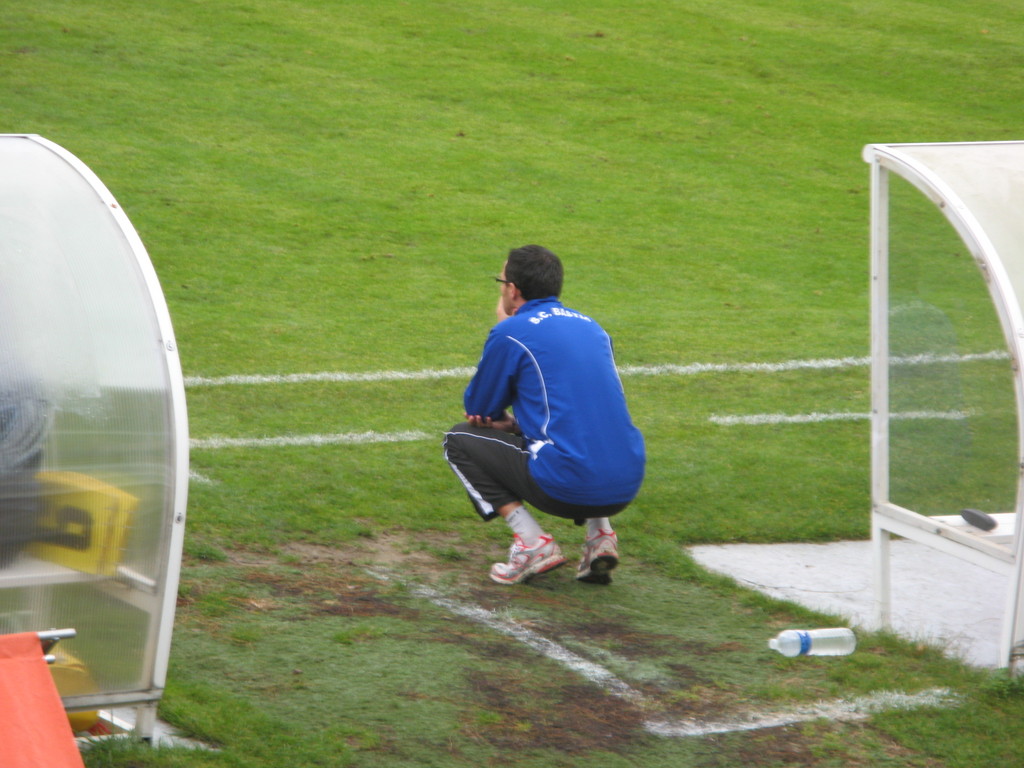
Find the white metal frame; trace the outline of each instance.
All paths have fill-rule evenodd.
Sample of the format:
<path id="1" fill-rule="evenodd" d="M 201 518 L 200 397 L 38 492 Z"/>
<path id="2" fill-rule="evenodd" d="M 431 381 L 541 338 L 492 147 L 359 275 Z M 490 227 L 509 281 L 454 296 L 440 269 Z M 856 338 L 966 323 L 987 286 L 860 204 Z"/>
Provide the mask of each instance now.
<path id="1" fill-rule="evenodd" d="M 1024 214 L 1019 210 L 996 210 L 992 200 L 964 199 L 954 180 L 944 177 L 940 163 L 930 164 L 929 153 L 969 151 L 982 158 L 987 150 L 1015 159 L 1013 165 L 997 170 L 991 184 L 1024 185 L 1024 142 L 988 142 L 965 144 L 919 144 L 867 145 L 862 158 L 871 165 L 871 306 L 872 412 L 871 445 L 872 498 L 871 528 L 873 547 L 876 619 L 881 626 L 889 626 L 891 615 L 890 535 L 902 536 L 1007 576 L 1008 583 L 1000 647 L 1000 665 L 1014 668 L 1024 640 L 1021 599 L 1024 595 L 1024 559 L 1021 515 L 1024 508 L 1024 484 L 1019 473 L 1014 511 L 995 515 L 1000 524 L 990 533 L 967 525 L 959 515 L 926 516 L 892 503 L 889 497 L 889 173 L 895 173 L 910 182 L 933 202 L 954 227 L 981 270 L 1001 324 L 1011 361 L 1017 410 L 1018 467 L 1024 467 L 1024 385 L 1020 363 L 1024 358 L 1024 285 L 1015 285 L 1013 277 L 1024 271 L 1024 259 L 1013 235 L 1020 234 L 1024 243 Z M 996 233 L 990 223 L 1002 215 L 1009 225 Z M 990 166 L 977 172 L 994 174 Z"/>
<path id="2" fill-rule="evenodd" d="M 166 683 L 184 540 L 189 474 L 189 442 L 184 380 L 169 311 L 155 270 L 140 237 L 121 207 L 104 183 L 80 160 L 61 146 L 35 134 L 0 134 L 4 138 L 24 139 L 43 146 L 73 168 L 90 186 L 105 206 L 128 244 L 146 288 L 159 330 L 168 380 L 169 398 L 168 422 L 171 426 L 171 465 L 168 470 L 173 478 L 173 490 L 164 513 L 165 525 L 162 571 L 156 582 L 140 583 L 141 576 L 119 570 L 118 579 L 148 593 L 156 592 L 157 582 L 162 584 L 159 614 L 152 617 L 149 657 L 152 672 L 149 689 L 123 693 L 65 697 L 64 702 L 68 710 L 121 707 L 136 707 L 135 734 L 142 739 L 152 739 L 156 720 L 156 708 Z M 35 577 L 42 584 L 53 583 L 63 577 L 48 572 Z M 0 586 L 17 586 L 5 581 Z M 30 570 L 27 584 L 34 578 Z M 72 578 L 82 579 L 81 573 Z"/>

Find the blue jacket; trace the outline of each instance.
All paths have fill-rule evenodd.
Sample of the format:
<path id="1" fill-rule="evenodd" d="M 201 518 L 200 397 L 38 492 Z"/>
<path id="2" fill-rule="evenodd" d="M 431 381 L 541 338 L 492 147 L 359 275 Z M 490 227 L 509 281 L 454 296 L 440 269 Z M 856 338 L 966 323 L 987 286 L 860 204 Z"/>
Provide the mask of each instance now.
<path id="1" fill-rule="evenodd" d="M 531 452 L 530 473 L 541 488 L 551 496 L 565 502 L 586 505 L 618 504 L 630 501 L 637 495 L 644 475 L 645 449 L 642 435 L 631 421 L 608 334 L 591 318 L 566 308 L 554 296 L 527 302 L 513 316 L 495 325 L 487 338 L 478 367 L 464 394 L 465 413 L 498 419 L 510 405 Z"/>

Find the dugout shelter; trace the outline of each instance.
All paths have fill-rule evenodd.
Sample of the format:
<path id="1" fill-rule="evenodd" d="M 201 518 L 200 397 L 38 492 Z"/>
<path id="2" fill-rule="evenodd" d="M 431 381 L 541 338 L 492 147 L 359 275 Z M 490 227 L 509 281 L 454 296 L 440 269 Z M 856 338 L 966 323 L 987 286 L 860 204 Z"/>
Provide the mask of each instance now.
<path id="1" fill-rule="evenodd" d="M 876 618 L 881 626 L 889 625 L 892 601 L 890 538 L 896 534 L 1005 575 L 1006 590 L 1000 640 L 1000 665 L 1015 671 L 1024 652 L 1024 548 L 1021 519 L 1024 510 L 1024 291 L 1024 141 L 959 143 L 873 144 L 864 147 L 863 158 L 870 166 L 871 218 L 871 423 L 872 531 Z M 949 582 L 951 592 L 963 586 Z"/>
<path id="2" fill-rule="evenodd" d="M 188 444 L 184 389 L 177 347 L 159 281 L 140 238 L 110 191 L 82 162 L 60 146 L 36 135 L 0 135 L 0 580 L 0 635 L 73 626 L 76 636 L 62 643 L 52 674 L 76 729 L 95 728 L 100 712 L 134 708 L 136 734 L 151 738 L 156 710 L 166 678 L 184 532 L 188 474 Z"/>

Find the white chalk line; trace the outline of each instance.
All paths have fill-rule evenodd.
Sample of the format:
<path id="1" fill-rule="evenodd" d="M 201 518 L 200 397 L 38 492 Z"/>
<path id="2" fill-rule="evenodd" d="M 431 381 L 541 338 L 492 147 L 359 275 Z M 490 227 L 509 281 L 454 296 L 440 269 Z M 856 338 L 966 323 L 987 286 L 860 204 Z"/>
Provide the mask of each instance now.
<path id="1" fill-rule="evenodd" d="M 471 377 L 476 369 L 464 367 L 413 371 L 383 371 L 356 373 L 332 372 L 280 375 L 235 375 L 220 377 L 186 377 L 185 382 L 188 387 L 212 387 L 232 385 L 259 385 L 316 382 L 374 382 L 430 380 Z M 195 450 L 214 450 L 228 448 L 250 448 L 408 442 L 433 438 L 431 434 L 420 431 L 386 433 L 368 431 L 360 433 L 330 434 L 251 438 L 210 437 L 190 440 L 190 447 Z M 775 363 L 700 363 L 681 365 L 619 366 L 620 375 L 693 375 L 701 373 L 746 372 L 773 373 L 800 370 L 824 370 L 866 366 L 870 364 L 870 357 L 845 357 L 828 359 L 794 360 Z M 723 426 L 813 423 L 866 419 L 868 414 L 828 413 L 795 414 L 759 414 L 744 416 L 710 416 L 709 421 Z M 1009 357 L 1004 351 L 996 351 L 959 355 L 939 355 L 927 354 L 892 358 L 894 365 L 942 364 L 1004 359 Z M 952 414 L 921 412 L 920 414 L 895 415 L 891 418 L 965 418 Z"/>
<path id="2" fill-rule="evenodd" d="M 894 710 L 907 710 L 925 707 L 949 707 L 958 704 L 958 698 L 949 688 L 932 688 L 913 694 L 894 691 L 883 691 L 860 697 L 830 701 L 821 701 L 784 711 L 742 714 L 732 721 L 698 721 L 690 719 L 674 721 L 648 721 L 644 726 L 650 733 L 667 737 L 691 737 L 778 727 L 822 719 L 848 722 L 866 719 L 880 712 Z"/>
<path id="3" fill-rule="evenodd" d="M 388 443 L 418 441 L 433 438 L 440 439 L 440 434 L 436 435 L 420 431 L 384 432 L 366 431 L 354 433 L 320 434 L 253 438 L 237 438 L 221 437 L 199 438 L 190 440 L 190 447 L 194 450 L 234 448 L 247 448 L 346 445 L 376 443 Z"/>
<path id="4" fill-rule="evenodd" d="M 710 415 L 709 421 L 720 426 L 755 426 L 764 425 L 820 423 L 834 421 L 846 421 L 869 420 L 870 413 L 822 413 L 814 412 L 805 414 L 762 414 L 740 415 Z M 888 417 L 892 420 L 964 420 L 970 417 L 970 412 L 962 411 L 913 411 L 893 413 Z"/>
<path id="5" fill-rule="evenodd" d="M 326 372 L 273 375 L 230 375 L 218 377 L 189 376 L 184 379 L 185 386 L 193 388 L 238 385 L 267 385 L 296 384 L 316 382 L 343 383 L 433 380 L 455 378 L 470 378 L 475 372 L 475 367 L 454 367 L 443 369 L 426 369 L 414 371 Z M 802 370 L 824 370 L 863 367 L 870 365 L 870 357 L 843 357 L 827 359 L 801 359 L 777 362 L 664 364 L 648 365 L 626 365 L 618 367 L 619 373 L 626 376 L 693 375 L 708 373 L 774 373 Z M 1008 359 L 1006 351 L 995 350 L 988 352 L 957 355 L 949 354 L 923 354 L 890 358 L 893 365 L 922 365 Z"/>
<path id="6" fill-rule="evenodd" d="M 213 484 L 212 479 L 194 470 L 190 469 L 189 474 L 189 480 L 196 483 L 203 484 Z"/>
<path id="7" fill-rule="evenodd" d="M 865 719 L 878 712 L 896 709 L 910 709 L 927 706 L 952 706 L 957 698 L 948 688 L 933 688 L 914 694 L 898 692 L 877 692 L 868 696 L 830 701 L 822 701 L 785 710 L 757 713 L 739 713 L 733 720 L 703 721 L 690 718 L 655 718 L 644 721 L 644 729 L 651 734 L 664 737 L 697 737 L 715 734 L 778 727 L 820 719 L 849 721 Z M 454 599 L 428 586 L 406 582 L 387 570 L 374 568 L 367 571 L 374 577 L 384 581 L 397 581 L 405 586 L 413 596 L 425 599 L 443 609 L 512 638 L 574 672 L 611 695 L 629 702 L 648 712 L 663 709 L 659 704 L 604 667 L 587 659 L 533 630 L 483 607 Z"/>
<path id="8" fill-rule="evenodd" d="M 191 388 L 236 385 L 265 385 L 313 383 L 317 382 L 340 383 L 407 381 L 413 381 L 471 377 L 475 371 L 474 367 L 446 368 L 412 371 L 330 372 L 302 373 L 279 375 L 230 375 L 219 377 L 189 376 L 184 379 L 185 386 Z"/>

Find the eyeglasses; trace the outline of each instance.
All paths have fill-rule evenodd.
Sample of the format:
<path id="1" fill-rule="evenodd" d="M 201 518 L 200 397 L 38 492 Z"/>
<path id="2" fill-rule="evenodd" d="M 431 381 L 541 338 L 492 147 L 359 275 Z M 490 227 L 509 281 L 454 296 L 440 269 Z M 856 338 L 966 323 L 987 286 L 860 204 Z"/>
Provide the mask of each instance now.
<path id="1" fill-rule="evenodd" d="M 497 282 L 505 284 L 510 284 L 513 282 L 512 281 L 499 277 L 494 277 L 493 279 Z"/>

